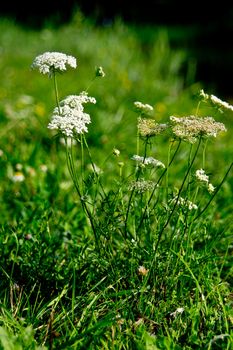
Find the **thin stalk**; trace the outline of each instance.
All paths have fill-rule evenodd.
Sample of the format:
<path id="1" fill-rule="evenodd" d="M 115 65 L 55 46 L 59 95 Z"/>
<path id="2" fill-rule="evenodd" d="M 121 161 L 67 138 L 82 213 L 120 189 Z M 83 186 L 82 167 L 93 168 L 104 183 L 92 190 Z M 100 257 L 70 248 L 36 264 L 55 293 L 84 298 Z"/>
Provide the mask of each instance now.
<path id="1" fill-rule="evenodd" d="M 84 213 L 86 213 L 91 225 L 95 238 L 97 244 L 98 246 L 98 242 L 96 229 L 93 218 L 89 210 L 85 201 L 79 188 L 78 181 L 77 173 L 74 166 L 73 157 L 71 152 L 69 152 L 68 145 L 66 147 L 66 157 L 68 169 L 70 173 L 74 185 L 79 197 Z"/>
<path id="2" fill-rule="evenodd" d="M 195 114 L 197 117 L 199 110 L 199 106 L 200 108 L 201 101 L 199 101 L 197 105 L 196 111 Z"/>
<path id="3" fill-rule="evenodd" d="M 179 142 L 170 162 L 168 165 L 168 168 L 165 169 L 164 170 L 156 183 L 153 189 L 149 198 L 142 216 L 141 220 L 137 229 L 137 232 L 140 229 L 145 218 L 146 214 L 146 213 L 154 195 L 155 191 L 160 183 L 165 174 L 166 174 L 167 170 L 170 167 L 174 160 L 180 147 L 181 141 L 180 139 Z M 153 211 L 155 207 L 155 204 L 152 209 Z M 156 203 L 157 205 L 157 202 Z"/>
<path id="4" fill-rule="evenodd" d="M 167 219 L 160 232 L 159 233 L 157 242 L 155 248 L 155 254 L 156 252 L 158 247 L 163 233 L 166 228 L 168 225 L 172 217 L 175 210 L 180 197 L 180 195 L 182 191 L 187 178 L 189 174 L 196 157 L 201 143 L 201 138 L 200 138 L 194 155 L 189 165 L 182 183 L 177 196 L 176 200 L 172 209 Z"/>
<path id="5" fill-rule="evenodd" d="M 100 178 L 96 170 L 95 164 L 94 164 L 90 150 L 86 139 L 85 135 L 83 135 L 83 139 L 85 147 L 86 147 L 91 164 L 92 168 L 93 171 L 96 179 L 97 185 L 98 187 L 99 185 L 101 189 L 103 193 L 103 194 L 100 193 L 101 198 L 103 199 L 103 197 L 106 198 L 107 196 L 104 189 L 102 184 L 100 180 Z"/>
<path id="6" fill-rule="evenodd" d="M 58 88 L 57 84 L 56 73 L 54 69 L 53 74 L 53 79 L 54 85 L 55 95 L 56 103 L 58 110 L 60 116 L 61 114 L 59 102 Z"/>
<path id="7" fill-rule="evenodd" d="M 191 163 L 192 155 L 193 148 L 193 144 L 191 144 L 190 147 L 188 158 L 188 168 Z M 186 192 L 186 196 L 189 197 L 189 187 L 191 174 L 189 173 L 188 177 L 187 186 Z"/>
<path id="8" fill-rule="evenodd" d="M 188 263 L 186 262 L 180 254 L 179 252 L 178 255 L 175 251 L 171 250 L 175 255 L 177 255 L 180 260 L 185 266 L 186 268 L 189 272 L 194 281 L 195 281 L 196 285 L 201 297 L 201 301 L 202 301 L 206 312 L 207 312 L 207 308 L 206 299 L 203 292 L 199 282 Z"/>
<path id="9" fill-rule="evenodd" d="M 198 219 L 205 211 L 209 206 L 213 200 L 214 198 L 217 194 L 225 181 L 228 175 L 231 170 L 231 169 L 233 166 L 233 162 L 232 162 L 226 173 L 223 178 L 221 182 L 216 189 L 214 193 L 206 205 L 200 213 L 199 211 L 199 214 L 192 220 L 194 221 Z"/>
<path id="10" fill-rule="evenodd" d="M 166 175 L 166 196 L 168 200 L 168 196 L 169 180 L 169 169 L 170 159 L 172 144 L 172 142 L 169 143 L 168 154 L 167 161 L 167 165 L 166 170 L 167 168 Z"/>
<path id="11" fill-rule="evenodd" d="M 135 192 L 135 191 L 134 187 L 131 192 L 127 208 L 125 222 L 125 226 L 124 231 L 126 236 L 127 229 L 127 226 L 129 214 L 130 209 L 133 196 Z M 144 158 L 143 162 L 145 160 L 147 152 L 148 140 L 148 138 L 147 137 L 145 144 L 144 154 Z M 141 172 L 141 168 L 139 168 L 139 170 L 137 166 L 138 172 L 137 170 L 136 181 L 137 182 L 140 176 Z"/>
<path id="12" fill-rule="evenodd" d="M 83 136 L 81 133 L 80 137 L 81 135 L 80 139 L 81 151 L 81 178 L 82 180 L 81 185 L 82 193 L 84 193 L 84 147 L 83 140 Z"/>
<path id="13" fill-rule="evenodd" d="M 203 148 L 202 161 L 202 168 L 205 169 L 205 165 L 206 155 L 206 151 L 208 139 L 207 138 L 204 142 Z"/>

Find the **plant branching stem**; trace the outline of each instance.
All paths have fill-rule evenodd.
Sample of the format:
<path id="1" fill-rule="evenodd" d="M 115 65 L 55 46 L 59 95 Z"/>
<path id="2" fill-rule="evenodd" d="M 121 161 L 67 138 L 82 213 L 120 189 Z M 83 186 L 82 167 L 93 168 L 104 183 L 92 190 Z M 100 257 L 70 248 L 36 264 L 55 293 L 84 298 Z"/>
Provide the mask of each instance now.
<path id="1" fill-rule="evenodd" d="M 155 248 L 155 254 L 157 250 L 163 233 L 166 228 L 168 225 L 172 217 L 175 210 L 180 197 L 180 195 L 183 189 L 184 185 L 192 167 L 200 147 L 201 142 L 201 138 L 200 138 L 195 152 L 193 157 L 189 165 L 187 170 L 180 188 L 175 202 L 173 207 L 165 223 L 159 233 L 157 241 Z"/>

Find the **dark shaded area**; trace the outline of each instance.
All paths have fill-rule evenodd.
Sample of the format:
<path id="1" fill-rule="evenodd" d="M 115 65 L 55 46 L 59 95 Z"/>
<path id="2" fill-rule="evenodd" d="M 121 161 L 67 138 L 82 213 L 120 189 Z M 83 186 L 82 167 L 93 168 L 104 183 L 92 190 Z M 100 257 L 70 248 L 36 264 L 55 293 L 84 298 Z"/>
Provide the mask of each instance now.
<path id="1" fill-rule="evenodd" d="M 12 0 L 9 2 L 3 2 L 0 7 L 0 15 L 12 18 L 17 22 L 35 29 L 39 29 L 48 24 L 56 27 L 71 20 L 73 12 L 81 10 L 84 15 L 89 16 L 98 25 L 110 25 L 116 17 L 121 17 L 126 23 L 145 25 L 149 25 L 181 26 L 184 32 L 181 37 L 171 38 L 171 43 L 173 47 L 182 47 L 187 48 L 190 55 L 194 57 L 198 62 L 196 79 L 204 82 L 226 97 L 232 97 L 233 93 L 232 90 L 233 70 L 232 66 L 233 56 L 233 2 L 222 1 L 216 5 L 212 2 L 198 0 L 194 2 L 187 1 L 185 2 L 170 0 L 145 0 L 142 2 L 128 2 L 124 0 L 113 1 L 101 0 L 94 1 L 88 0 L 42 0 L 30 6 L 27 4 L 26 0 L 18 1 Z M 186 31 L 190 32 L 190 28 L 193 28 L 193 35 L 188 35 L 184 41 Z"/>

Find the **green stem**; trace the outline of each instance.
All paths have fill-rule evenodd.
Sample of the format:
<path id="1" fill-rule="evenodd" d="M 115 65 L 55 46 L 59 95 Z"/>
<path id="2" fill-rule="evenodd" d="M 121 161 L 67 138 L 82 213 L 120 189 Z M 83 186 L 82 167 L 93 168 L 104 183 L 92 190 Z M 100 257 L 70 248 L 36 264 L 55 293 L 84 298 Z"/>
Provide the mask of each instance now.
<path id="1" fill-rule="evenodd" d="M 127 226 L 129 214 L 130 209 L 133 196 L 135 192 L 135 191 L 134 187 L 131 192 L 127 208 L 125 222 L 124 232 L 126 236 L 127 230 Z M 144 163 L 145 158 L 146 158 L 148 142 L 148 137 L 145 142 L 144 156 L 142 157 L 144 158 L 143 161 Z M 138 181 L 141 173 L 141 166 L 140 169 L 137 165 L 136 179 L 136 183 Z"/>
<path id="2" fill-rule="evenodd" d="M 196 111 L 195 115 L 197 116 L 199 111 L 199 106 L 200 108 L 201 101 L 199 101 L 197 105 Z"/>
<path id="3" fill-rule="evenodd" d="M 54 85 L 55 95 L 56 103 L 58 110 L 60 116 L 61 114 L 59 102 L 58 88 L 57 84 L 56 73 L 54 69 L 53 74 L 53 79 Z"/>
<path id="4" fill-rule="evenodd" d="M 193 219 L 193 221 L 197 220 L 205 211 L 209 206 L 213 200 L 214 198 L 217 194 L 225 181 L 228 175 L 231 170 L 231 169 L 233 166 L 233 162 L 232 162 L 226 173 L 221 182 L 218 186 L 213 195 L 208 202 L 201 212 Z"/>
<path id="5" fill-rule="evenodd" d="M 188 159 L 188 167 L 190 166 L 192 157 L 193 145 L 192 143 L 190 146 L 190 147 Z M 187 187 L 186 192 L 186 196 L 189 197 L 189 187 L 191 175 L 190 172 L 188 176 Z"/>
<path id="6" fill-rule="evenodd" d="M 166 195 L 168 201 L 168 196 L 169 180 L 169 167 L 170 159 L 172 144 L 172 142 L 169 142 L 168 154 L 167 161 L 167 165 L 166 170 L 167 168 L 166 175 Z"/>
<path id="7" fill-rule="evenodd" d="M 86 213 L 86 214 L 89 219 L 95 238 L 95 240 L 98 247 L 98 243 L 99 245 L 96 229 L 95 224 L 92 216 L 89 210 L 81 192 L 79 186 L 78 182 L 78 178 L 76 170 L 74 164 L 72 150 L 71 152 L 69 151 L 67 143 L 66 144 L 66 157 L 68 169 L 72 179 L 74 185 L 79 197 L 84 213 Z"/>
<path id="8" fill-rule="evenodd" d="M 167 168 L 166 168 L 161 175 L 155 185 L 153 189 L 146 205 L 145 209 L 141 218 L 141 220 L 137 229 L 137 231 L 139 231 L 146 216 L 146 213 L 154 195 L 155 191 L 162 180 L 167 171 Z M 179 142 L 170 162 L 168 166 L 169 168 L 173 162 L 178 151 L 181 143 L 181 140 L 179 140 Z M 154 204 L 153 209 L 154 211 L 155 206 Z M 156 203 L 157 205 L 157 202 Z"/>
<path id="9" fill-rule="evenodd" d="M 155 248 L 155 255 L 158 248 L 162 235 L 164 231 L 168 225 L 172 217 L 175 210 L 180 197 L 182 191 L 187 178 L 189 174 L 196 157 L 201 143 L 201 139 L 200 137 L 199 142 L 194 155 L 189 165 L 182 183 L 177 196 L 176 200 L 172 209 L 167 219 L 160 232 L 159 233 L 157 242 Z"/>
<path id="10" fill-rule="evenodd" d="M 82 192 L 83 194 L 84 186 L 84 149 L 83 140 L 83 136 L 81 133 L 80 137 L 81 135 L 80 139 L 81 151 L 81 176 L 82 182 L 81 186 Z"/>
<path id="11" fill-rule="evenodd" d="M 204 142 L 203 148 L 202 161 L 202 168 L 205 169 L 205 163 L 206 155 L 206 151 L 208 139 L 207 138 Z"/>

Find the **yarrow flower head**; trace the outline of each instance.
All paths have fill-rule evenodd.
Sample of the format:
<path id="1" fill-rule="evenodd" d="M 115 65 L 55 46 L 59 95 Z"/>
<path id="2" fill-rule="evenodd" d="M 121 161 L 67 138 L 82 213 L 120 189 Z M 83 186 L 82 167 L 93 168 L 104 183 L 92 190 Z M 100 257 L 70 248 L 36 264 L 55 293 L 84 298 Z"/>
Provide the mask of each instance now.
<path id="1" fill-rule="evenodd" d="M 134 101 L 134 105 L 137 111 L 138 112 L 142 114 L 143 115 L 149 115 L 153 112 L 153 108 L 152 106 L 148 104 L 144 104 L 140 102 L 136 101 L 135 103 Z"/>
<path id="2" fill-rule="evenodd" d="M 142 179 L 140 180 L 131 182 L 129 189 L 130 191 L 134 190 L 139 193 L 143 193 L 150 190 L 154 190 L 153 189 L 155 185 L 153 181 L 149 181 Z"/>
<path id="3" fill-rule="evenodd" d="M 204 170 L 202 169 L 200 169 L 195 172 L 196 179 L 200 182 L 206 185 L 207 187 L 207 189 L 209 193 L 213 193 L 215 189 L 215 188 L 209 181 L 209 176 L 207 175 L 206 174 Z"/>
<path id="4" fill-rule="evenodd" d="M 187 209 L 190 211 L 193 210 L 197 210 L 198 208 L 198 206 L 192 202 L 187 199 L 185 199 L 181 197 L 177 198 L 177 196 L 175 196 L 171 201 L 172 204 L 177 203 L 177 205 Z"/>
<path id="5" fill-rule="evenodd" d="M 204 102 L 208 102 L 208 101 L 214 106 L 221 110 L 223 109 L 233 111 L 233 106 L 228 103 L 224 101 L 223 101 L 216 96 L 212 94 L 210 95 L 205 93 L 203 89 L 202 89 L 199 94 L 202 100 L 206 101 Z"/>
<path id="6" fill-rule="evenodd" d="M 84 132 L 88 132 L 87 124 L 91 123 L 90 114 L 84 113 L 84 109 L 83 104 L 88 103 L 96 103 L 95 98 L 87 96 L 87 93 L 83 92 L 79 95 L 70 95 L 60 102 L 59 108 L 57 107 L 53 110 L 52 120 L 47 127 L 50 129 L 57 129 L 61 131 L 66 137 L 73 137 L 75 132 L 77 134 L 81 134 Z"/>
<path id="7" fill-rule="evenodd" d="M 166 128 L 167 130 L 167 125 L 165 124 L 159 124 L 155 122 L 156 121 L 152 119 L 148 119 L 139 117 L 138 120 L 138 131 L 140 136 L 145 137 L 150 137 L 155 136 L 161 134 Z"/>
<path id="8" fill-rule="evenodd" d="M 170 118 L 172 130 L 175 136 L 178 138 L 191 143 L 195 143 L 199 137 L 216 137 L 218 133 L 222 131 L 227 131 L 223 123 L 217 122 L 211 117 L 199 117 L 195 116 L 179 117 L 171 116 Z"/>
<path id="9" fill-rule="evenodd" d="M 137 162 L 141 165 L 150 165 L 154 167 L 160 167 L 165 168 L 165 165 L 160 161 L 151 157 L 144 158 L 144 157 L 138 155 L 134 155 L 131 159 L 136 161 Z"/>
<path id="10" fill-rule="evenodd" d="M 77 66 L 76 58 L 75 57 L 58 52 L 46 52 L 36 57 L 32 64 L 32 69 L 38 69 L 40 73 L 45 74 L 51 75 L 54 71 L 62 72 L 66 70 L 67 65 L 73 68 L 76 68 Z"/>
<path id="11" fill-rule="evenodd" d="M 207 183 L 208 185 L 209 181 L 209 176 L 204 173 L 206 172 L 202 169 L 200 169 L 196 171 L 195 174 L 196 178 L 201 182 Z"/>

